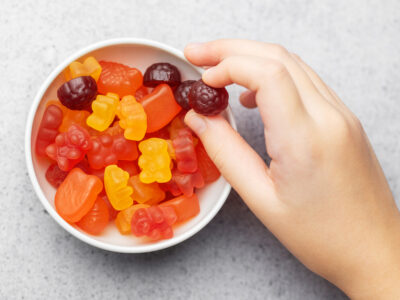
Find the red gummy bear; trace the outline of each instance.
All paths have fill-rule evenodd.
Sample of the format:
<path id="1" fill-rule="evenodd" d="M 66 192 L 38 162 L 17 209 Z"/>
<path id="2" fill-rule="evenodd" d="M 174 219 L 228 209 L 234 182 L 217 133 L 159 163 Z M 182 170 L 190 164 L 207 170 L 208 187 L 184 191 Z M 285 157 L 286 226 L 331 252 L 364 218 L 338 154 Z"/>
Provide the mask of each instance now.
<path id="1" fill-rule="evenodd" d="M 53 143 L 58 133 L 58 129 L 62 122 L 63 118 L 63 113 L 61 109 L 55 105 L 49 105 L 44 112 L 43 116 L 38 132 L 36 143 L 36 151 L 39 156 L 46 156 L 46 150 L 47 146 Z"/>
<path id="2" fill-rule="evenodd" d="M 118 135 L 112 136 L 107 134 L 103 134 L 92 140 L 92 148 L 88 151 L 87 155 L 89 164 L 91 168 L 96 169 L 101 169 L 109 165 L 113 164 L 117 164 L 118 160 L 133 160 L 137 159 L 138 155 L 137 145 L 135 141 L 125 139 L 123 135 Z"/>
<path id="3" fill-rule="evenodd" d="M 91 148 L 92 144 L 90 136 L 86 130 L 78 125 L 75 124 L 70 126 L 67 132 L 62 133 L 58 134 L 55 139 L 55 143 L 49 145 L 46 149 L 46 153 L 49 157 L 57 162 L 60 169 L 64 171 L 69 171 L 78 163 L 83 159 L 87 151 Z"/>
<path id="4" fill-rule="evenodd" d="M 218 169 L 213 162 L 207 153 L 202 143 L 200 142 L 199 141 L 195 149 L 197 157 L 198 164 L 198 168 L 203 177 L 204 180 L 206 184 L 209 183 L 216 181 L 220 176 L 221 175 Z"/>
<path id="5" fill-rule="evenodd" d="M 150 206 L 152 207 L 138 209 L 134 214 L 131 221 L 131 229 L 133 234 L 138 237 L 147 236 L 153 240 L 168 239 L 173 237 L 173 231 L 171 226 L 175 223 L 177 219 L 177 215 L 172 207 L 168 207 Z"/>
<path id="6" fill-rule="evenodd" d="M 121 98 L 127 95 L 135 95 L 135 93 L 143 83 L 143 77 L 140 71 L 135 68 L 131 68 L 128 66 L 114 62 L 100 61 L 100 64 L 102 68 L 102 71 L 99 78 L 97 82 L 98 91 L 100 94 L 115 93 Z"/>
<path id="7" fill-rule="evenodd" d="M 172 141 L 173 146 L 175 151 L 177 166 L 178 170 L 183 173 L 194 173 L 198 168 L 197 160 L 196 155 L 192 134 L 189 128 L 182 128 L 177 132 L 176 136 Z"/>
<path id="8" fill-rule="evenodd" d="M 173 196 L 177 196 L 183 194 L 188 197 L 192 196 L 194 192 L 194 188 L 200 188 L 205 185 L 203 177 L 199 170 L 193 173 L 183 173 L 178 170 L 174 169 L 172 172 L 172 177 L 169 182 L 160 184 L 160 185 L 164 191 L 170 191 Z"/>
<path id="9" fill-rule="evenodd" d="M 60 185 L 64 180 L 67 177 L 68 173 L 60 169 L 56 163 L 54 163 L 50 165 L 45 174 L 45 176 L 47 180 L 53 187 L 58 188 Z"/>

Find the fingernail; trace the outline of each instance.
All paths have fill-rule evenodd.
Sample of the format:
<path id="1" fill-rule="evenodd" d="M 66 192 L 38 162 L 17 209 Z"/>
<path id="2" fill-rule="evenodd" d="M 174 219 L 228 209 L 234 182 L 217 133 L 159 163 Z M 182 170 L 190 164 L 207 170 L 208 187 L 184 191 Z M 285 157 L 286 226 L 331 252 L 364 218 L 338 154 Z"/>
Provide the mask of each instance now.
<path id="1" fill-rule="evenodd" d="M 199 47 L 204 44 L 202 43 L 190 43 L 188 44 L 187 44 L 185 48 L 187 49 L 191 49 Z"/>
<path id="2" fill-rule="evenodd" d="M 196 113 L 192 110 L 191 110 L 186 114 L 185 119 L 185 123 L 198 135 L 200 135 L 206 130 L 207 126 L 206 121 L 203 116 L 200 115 Z"/>

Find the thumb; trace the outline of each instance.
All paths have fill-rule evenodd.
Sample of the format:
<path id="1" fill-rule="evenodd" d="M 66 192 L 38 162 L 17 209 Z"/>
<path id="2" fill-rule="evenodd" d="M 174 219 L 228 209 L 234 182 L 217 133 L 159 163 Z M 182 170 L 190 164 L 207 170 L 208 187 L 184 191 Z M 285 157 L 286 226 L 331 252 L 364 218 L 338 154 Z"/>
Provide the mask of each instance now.
<path id="1" fill-rule="evenodd" d="M 197 135 L 201 140 L 207 152 L 212 160 L 225 178 L 241 196 L 254 212 L 259 203 L 254 203 L 263 195 L 271 194 L 272 183 L 268 175 L 268 168 L 262 159 L 230 125 L 222 116 L 206 117 L 198 114 L 191 110 L 186 115 L 185 122 Z"/>

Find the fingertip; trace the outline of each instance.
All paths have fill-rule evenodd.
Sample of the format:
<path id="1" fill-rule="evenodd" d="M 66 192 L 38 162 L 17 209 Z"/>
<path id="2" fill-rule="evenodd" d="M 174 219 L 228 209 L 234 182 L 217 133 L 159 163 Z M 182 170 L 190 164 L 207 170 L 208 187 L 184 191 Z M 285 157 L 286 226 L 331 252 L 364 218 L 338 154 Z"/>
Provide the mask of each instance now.
<path id="1" fill-rule="evenodd" d="M 192 63 L 196 65 L 201 65 L 202 52 L 202 48 L 204 44 L 205 43 L 190 43 L 186 45 L 184 49 L 184 54 L 187 59 Z"/>
<path id="2" fill-rule="evenodd" d="M 257 107 L 255 96 L 256 98 L 256 94 L 255 92 L 250 90 L 247 90 L 242 93 L 241 94 L 239 99 L 241 104 L 245 107 L 248 108 L 252 109 Z"/>

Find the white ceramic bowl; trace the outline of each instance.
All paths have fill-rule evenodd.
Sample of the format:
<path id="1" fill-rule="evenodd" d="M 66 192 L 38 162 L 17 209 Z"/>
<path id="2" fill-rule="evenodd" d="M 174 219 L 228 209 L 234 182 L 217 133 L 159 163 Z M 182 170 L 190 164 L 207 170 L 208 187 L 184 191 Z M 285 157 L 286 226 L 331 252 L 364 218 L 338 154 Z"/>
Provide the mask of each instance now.
<path id="1" fill-rule="evenodd" d="M 93 56 L 99 60 L 106 60 L 120 62 L 137 68 L 144 72 L 147 67 L 156 62 L 168 62 L 177 66 L 181 73 L 183 80 L 200 78 L 202 70 L 190 64 L 184 57 L 182 52 L 167 45 L 147 39 L 125 38 L 108 40 L 91 45 L 79 51 L 62 62 L 48 77 L 40 88 L 32 104 L 27 121 L 25 139 L 25 150 L 27 166 L 33 186 L 40 200 L 48 212 L 56 222 L 75 237 L 93 246 L 110 251 L 125 253 L 141 253 L 159 250 L 178 244 L 196 233 L 209 223 L 223 205 L 231 189 L 230 185 L 222 177 L 217 181 L 198 191 L 199 200 L 201 209 L 199 215 L 185 223 L 174 228 L 174 238 L 153 243 L 147 243 L 133 236 L 124 236 L 119 233 L 115 225 L 111 222 L 102 235 L 98 236 L 89 235 L 75 226 L 69 224 L 60 217 L 55 210 L 54 205 L 55 189 L 45 180 L 45 172 L 50 163 L 45 159 L 39 158 L 33 151 L 38 129 L 45 107 L 46 102 L 51 99 L 57 99 L 56 92 L 58 88 L 64 81 L 62 72 L 72 61 L 81 60 L 89 56 Z M 223 114 L 234 128 L 237 128 L 229 107 Z"/>

